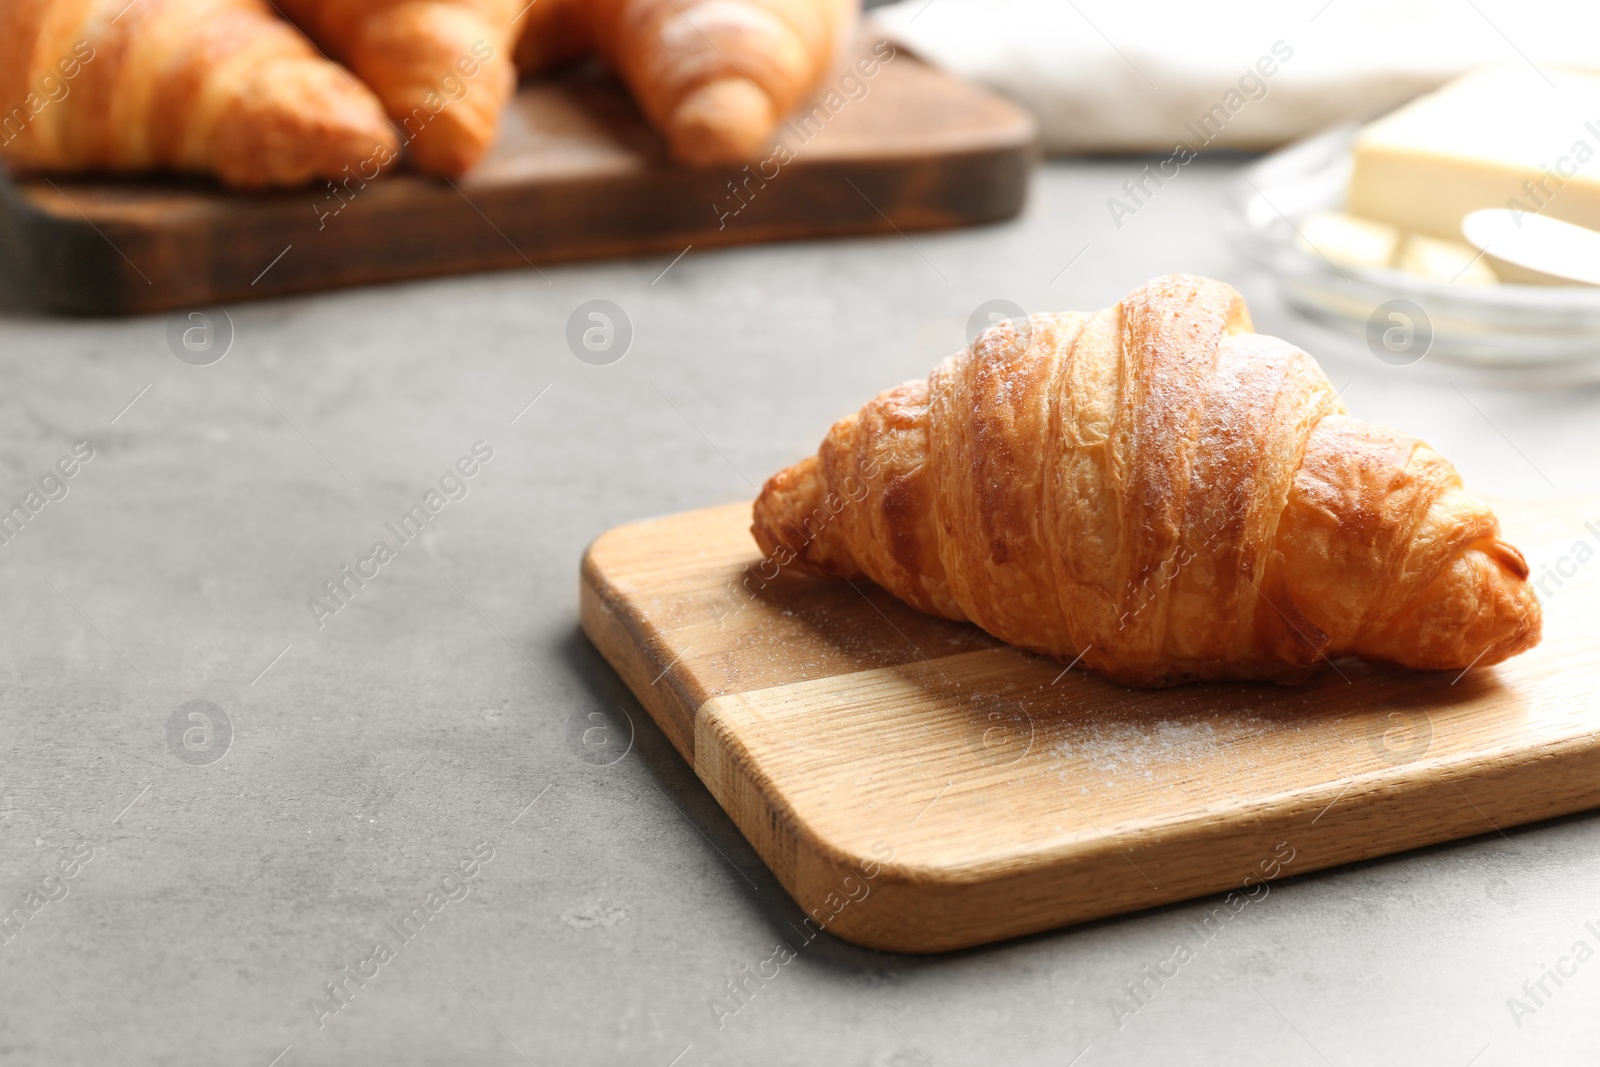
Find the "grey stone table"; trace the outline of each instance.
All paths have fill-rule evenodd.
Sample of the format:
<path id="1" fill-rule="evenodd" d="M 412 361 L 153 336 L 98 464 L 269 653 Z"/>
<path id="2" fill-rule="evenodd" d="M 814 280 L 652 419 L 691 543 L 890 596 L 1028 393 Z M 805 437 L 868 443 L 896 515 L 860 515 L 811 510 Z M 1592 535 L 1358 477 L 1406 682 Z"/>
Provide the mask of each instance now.
<path id="1" fill-rule="evenodd" d="M 1600 392 L 1510 392 L 1420 366 L 1397 369 L 1287 313 L 1220 239 L 1218 213 L 1235 160 L 1197 163 L 1118 228 L 1104 205 L 1138 165 L 1111 160 L 1046 167 L 1020 221 L 977 231 L 761 248 L 470 277 L 230 308 L 233 347 L 217 364 L 188 366 L 169 351 L 166 318 L 63 322 L 12 309 L 0 319 L 0 502 L 43 505 L 0 553 L 6 623 L 0 655 L 0 908 L 19 908 L 0 938 L 0 1061 L 19 1064 L 639 1064 L 1033 1065 L 1189 1062 L 1279 1065 L 1594 1063 L 1600 1044 L 1600 817 L 1577 817 L 1279 883 L 1208 942 L 1191 925 L 1218 903 L 1204 900 L 940 958 L 896 957 L 820 937 L 740 1003 L 725 989 L 772 955 L 798 909 L 576 628 L 577 563 L 588 540 L 617 522 L 748 497 L 763 476 L 812 449 L 832 419 L 957 348 L 976 305 L 1000 297 L 1032 309 L 1100 308 L 1154 274 L 1187 269 L 1236 281 L 1260 325 L 1320 355 L 1353 411 L 1429 437 L 1484 491 L 1541 496 L 1595 493 Z M 591 298 L 623 307 L 635 332 L 626 358 L 605 367 L 580 362 L 565 342 L 568 315 Z M 1182 943 L 1194 956 L 1139 1003 L 1125 990 Z M 432 490 L 440 510 L 405 544 L 387 530 Z M 307 608 L 335 580 L 351 591 L 336 615 Z"/>

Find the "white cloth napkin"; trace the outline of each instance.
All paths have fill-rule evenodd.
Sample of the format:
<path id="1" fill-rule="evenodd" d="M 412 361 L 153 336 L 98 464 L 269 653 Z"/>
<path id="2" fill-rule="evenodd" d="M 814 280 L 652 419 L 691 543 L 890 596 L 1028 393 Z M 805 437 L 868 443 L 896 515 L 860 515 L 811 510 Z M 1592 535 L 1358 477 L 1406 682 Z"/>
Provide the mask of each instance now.
<path id="1" fill-rule="evenodd" d="M 1258 148 L 1275 146 L 1338 122 L 1371 118 L 1467 70 L 1490 64 L 1516 63 L 1600 69 L 1600 2 L 1587 0 L 1360 0 L 906 0 L 872 12 L 880 32 L 919 55 L 961 76 L 988 86 L 1030 108 L 1040 119 L 1045 150 L 1056 153 L 1116 153 L 1224 146 Z"/>

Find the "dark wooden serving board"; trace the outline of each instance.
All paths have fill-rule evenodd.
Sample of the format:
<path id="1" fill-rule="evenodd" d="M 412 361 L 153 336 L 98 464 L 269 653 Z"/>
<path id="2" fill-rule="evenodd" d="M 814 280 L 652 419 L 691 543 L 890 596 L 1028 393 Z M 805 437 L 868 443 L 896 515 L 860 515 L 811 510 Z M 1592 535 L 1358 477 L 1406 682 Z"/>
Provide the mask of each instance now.
<path id="1" fill-rule="evenodd" d="M 478 169 L 453 184 L 403 173 L 373 181 L 345 203 L 324 186 L 267 195 L 232 194 L 205 182 L 173 179 L 0 180 L 0 244 L 14 288 L 33 306 L 65 313 L 133 313 L 460 272 L 520 267 L 581 258 L 681 251 L 689 247 L 958 226 L 1002 220 L 1020 211 L 1035 150 L 1036 126 L 1016 105 L 945 74 L 900 51 L 809 138 L 788 126 L 778 134 L 796 156 L 763 186 L 752 180 L 748 203 L 733 197 L 728 182 L 748 177 L 740 168 L 692 170 L 674 166 L 621 87 L 595 70 L 524 86 L 507 112 L 498 144 Z"/>

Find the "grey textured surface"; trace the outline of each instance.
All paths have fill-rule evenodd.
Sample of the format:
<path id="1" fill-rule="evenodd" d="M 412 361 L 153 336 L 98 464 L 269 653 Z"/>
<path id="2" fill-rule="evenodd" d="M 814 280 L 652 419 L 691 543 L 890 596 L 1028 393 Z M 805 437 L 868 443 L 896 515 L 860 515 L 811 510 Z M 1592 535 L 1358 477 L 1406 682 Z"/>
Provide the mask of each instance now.
<path id="1" fill-rule="evenodd" d="M 718 1028 L 707 1002 L 787 937 L 797 909 L 576 628 L 576 568 L 585 543 L 613 523 L 750 496 L 754 482 L 813 448 L 831 420 L 957 348 L 974 307 L 999 296 L 1033 309 L 1100 308 L 1154 274 L 1189 269 L 1236 281 L 1251 300 L 1259 325 L 1319 354 L 1354 412 L 1429 437 L 1484 491 L 1532 495 L 1595 493 L 1600 392 L 1520 393 L 1391 366 L 1282 312 L 1265 281 L 1244 273 L 1215 230 L 1231 160 L 1197 163 L 1118 230 L 1103 205 L 1137 165 L 1110 161 L 1048 166 L 1021 221 L 980 231 L 743 250 L 634 261 L 448 280 L 229 309 L 237 338 L 219 364 L 189 367 L 167 351 L 166 320 L 49 321 L 14 310 L 0 320 L 0 501 L 18 499 L 80 438 L 95 456 L 0 554 L 7 620 L 0 660 L 0 905 L 42 885 L 52 895 L 0 949 L 0 1061 L 21 1064 L 737 1064 L 915 1065 L 1206 1062 L 1273 1065 L 1593 1063 L 1600 1044 L 1600 963 L 1586 961 L 1530 1015 L 1513 1021 L 1506 1001 L 1600 926 L 1600 818 L 1579 817 L 1280 883 L 1205 945 L 1191 929 L 1215 898 L 940 958 L 890 957 L 821 937 Z M 495 454 L 426 528 L 319 630 L 305 604 L 481 439 Z M 593 297 L 623 306 L 636 328 L 631 352 L 614 366 L 582 364 L 563 341 L 569 312 Z M 168 720 L 189 700 L 213 700 L 232 721 L 231 747 L 211 765 L 183 763 L 168 746 Z M 389 928 L 483 841 L 494 855 L 408 944 Z M 1196 956 L 1119 1028 L 1106 1002 L 1183 940 Z M 307 1003 L 383 941 L 394 953 L 340 1011 L 320 1020 Z M 580 740 L 594 713 L 636 738 L 598 754 Z M 42 882 L 79 841 L 94 852 L 70 880 Z"/>

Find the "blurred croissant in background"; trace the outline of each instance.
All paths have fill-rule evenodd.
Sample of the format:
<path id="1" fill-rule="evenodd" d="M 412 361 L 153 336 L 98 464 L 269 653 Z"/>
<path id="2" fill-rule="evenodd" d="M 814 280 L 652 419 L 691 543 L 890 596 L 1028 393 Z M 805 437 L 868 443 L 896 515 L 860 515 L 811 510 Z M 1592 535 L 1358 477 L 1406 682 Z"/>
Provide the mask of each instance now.
<path id="1" fill-rule="evenodd" d="M 502 112 L 515 90 L 515 71 L 512 63 L 513 19 L 528 0 L 274 0 L 281 9 L 332 57 L 348 65 L 377 95 L 405 141 L 414 166 L 428 174 L 457 175 L 473 167 L 493 144 Z"/>
<path id="2" fill-rule="evenodd" d="M 517 58 L 522 70 L 533 71 L 597 50 L 628 84 L 644 114 L 663 135 L 675 160 L 695 166 L 750 160 L 766 147 L 780 120 L 816 87 L 853 29 L 858 8 L 857 0 L 539 0 L 530 8 Z"/>
<path id="3" fill-rule="evenodd" d="M 397 160 L 403 147 L 418 171 L 451 177 L 473 168 L 493 144 L 517 76 L 595 53 L 615 68 L 678 162 L 706 166 L 752 159 L 766 147 L 781 119 L 818 85 L 853 28 L 859 0 L 327 0 L 109 0 L 0 0 L 0 158 L 15 170 L 59 173 L 170 171 L 207 174 L 236 189 L 262 189 L 358 174 L 368 180 Z"/>
<path id="4" fill-rule="evenodd" d="M 230 186 L 247 189 L 294 185 L 339 175 L 346 168 L 365 168 L 369 177 L 400 157 L 398 140 L 373 92 L 321 55 L 261 0 L 6 0 L 0 9 L 0 157 L 17 170 L 58 172 L 163 170 L 211 174 Z"/>

